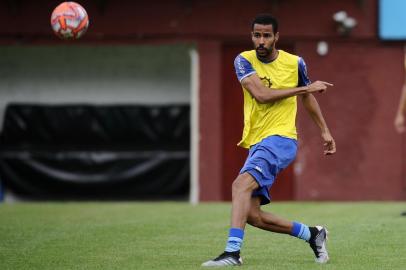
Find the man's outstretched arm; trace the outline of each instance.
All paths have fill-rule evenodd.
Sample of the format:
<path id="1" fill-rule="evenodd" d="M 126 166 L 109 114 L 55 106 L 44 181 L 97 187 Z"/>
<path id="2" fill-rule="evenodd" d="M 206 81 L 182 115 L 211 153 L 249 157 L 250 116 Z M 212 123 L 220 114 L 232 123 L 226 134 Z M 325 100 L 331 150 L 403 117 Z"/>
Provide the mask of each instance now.
<path id="1" fill-rule="evenodd" d="M 260 103 L 268 103 L 276 101 L 285 98 L 294 96 L 303 95 L 310 93 L 317 92 L 322 92 L 326 91 L 328 86 L 334 86 L 328 82 L 320 81 L 316 81 L 308 85 L 294 88 L 287 89 L 283 89 L 283 91 L 277 91 L 277 89 L 271 89 L 264 86 L 261 81 L 257 74 L 253 74 L 241 80 L 242 86 L 249 91 L 252 96 Z"/>

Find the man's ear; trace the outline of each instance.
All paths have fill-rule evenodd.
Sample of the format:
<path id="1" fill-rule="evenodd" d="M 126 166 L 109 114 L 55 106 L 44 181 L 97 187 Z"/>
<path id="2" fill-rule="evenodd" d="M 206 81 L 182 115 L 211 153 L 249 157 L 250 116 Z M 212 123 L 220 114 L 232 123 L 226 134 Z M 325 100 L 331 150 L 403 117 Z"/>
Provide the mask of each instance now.
<path id="1" fill-rule="evenodd" d="M 251 30 L 251 34 L 250 34 L 252 42 L 254 42 L 254 32 L 252 31 Z"/>

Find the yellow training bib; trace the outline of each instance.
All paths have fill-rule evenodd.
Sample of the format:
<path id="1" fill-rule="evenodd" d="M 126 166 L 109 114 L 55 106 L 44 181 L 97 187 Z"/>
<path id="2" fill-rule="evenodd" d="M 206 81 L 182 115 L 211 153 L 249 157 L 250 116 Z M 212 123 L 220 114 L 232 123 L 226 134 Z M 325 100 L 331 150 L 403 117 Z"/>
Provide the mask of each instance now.
<path id="1" fill-rule="evenodd" d="M 297 103 L 296 96 L 283 99 L 271 103 L 263 104 L 258 103 L 251 95 L 247 89 L 243 88 L 244 100 L 244 128 L 242 138 L 238 145 L 247 148 L 259 142 L 266 137 L 273 135 L 278 135 L 294 139 L 297 139 L 296 123 Z M 298 86 L 298 73 L 299 57 L 280 50 L 277 58 L 273 61 L 269 63 L 262 62 L 257 58 L 255 50 L 242 52 L 240 55 L 250 63 L 264 85 L 269 88 L 269 91 L 283 91 L 283 89 L 294 88 Z"/>

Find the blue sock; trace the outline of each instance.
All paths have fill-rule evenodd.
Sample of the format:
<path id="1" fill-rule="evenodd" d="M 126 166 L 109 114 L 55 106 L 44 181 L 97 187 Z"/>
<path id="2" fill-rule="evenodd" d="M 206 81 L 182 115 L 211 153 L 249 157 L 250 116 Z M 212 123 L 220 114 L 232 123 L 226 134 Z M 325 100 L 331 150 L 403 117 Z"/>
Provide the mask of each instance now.
<path id="1" fill-rule="evenodd" d="M 302 239 L 309 242 L 311 234 L 308 226 L 304 224 L 296 222 L 293 222 L 293 226 L 291 234 L 293 236 Z"/>
<path id="2" fill-rule="evenodd" d="M 239 251 L 241 248 L 243 240 L 244 234 L 244 230 L 239 228 L 231 228 L 229 231 L 229 235 L 227 243 L 225 250 L 227 252 L 232 252 Z"/>

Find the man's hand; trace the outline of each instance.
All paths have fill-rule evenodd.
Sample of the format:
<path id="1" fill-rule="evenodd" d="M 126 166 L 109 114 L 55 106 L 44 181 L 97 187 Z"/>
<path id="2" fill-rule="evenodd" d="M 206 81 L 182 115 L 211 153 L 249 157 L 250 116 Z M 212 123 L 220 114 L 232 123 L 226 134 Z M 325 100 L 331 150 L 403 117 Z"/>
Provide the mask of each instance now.
<path id="1" fill-rule="evenodd" d="M 395 118 L 394 123 L 395 128 L 398 133 L 402 133 L 405 132 L 406 129 L 404 121 L 404 117 L 402 113 L 398 113 Z"/>
<path id="2" fill-rule="evenodd" d="M 319 92 L 321 93 L 326 91 L 328 86 L 335 86 L 332 84 L 327 82 L 321 81 L 316 81 L 308 85 L 307 93 Z"/>
<path id="3" fill-rule="evenodd" d="M 324 143 L 325 150 L 324 151 L 324 155 L 331 155 L 335 153 L 336 151 L 336 147 L 335 142 L 333 138 L 330 133 L 331 132 L 323 132 L 321 135 L 323 139 Z"/>

